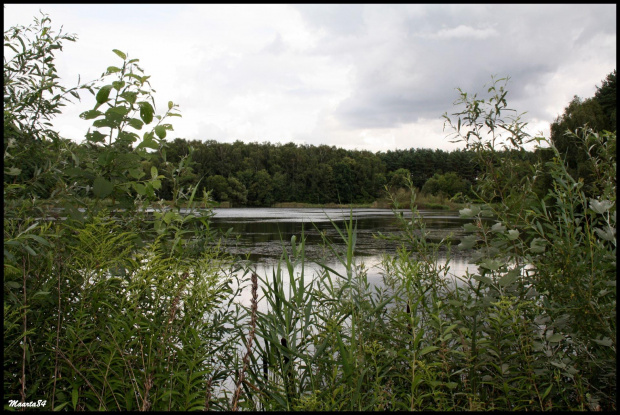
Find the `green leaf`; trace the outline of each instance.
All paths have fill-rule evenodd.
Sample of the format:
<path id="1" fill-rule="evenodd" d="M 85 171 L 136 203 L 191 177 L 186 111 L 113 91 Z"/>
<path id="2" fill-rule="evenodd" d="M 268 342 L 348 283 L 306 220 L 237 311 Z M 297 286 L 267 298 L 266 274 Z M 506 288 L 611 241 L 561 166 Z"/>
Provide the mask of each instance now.
<path id="1" fill-rule="evenodd" d="M 114 88 L 118 91 L 124 87 L 125 86 L 125 82 L 123 81 L 113 81 L 112 84 Z"/>
<path id="2" fill-rule="evenodd" d="M 517 270 L 511 270 L 504 276 L 498 281 L 498 284 L 503 287 L 504 287 L 508 286 L 514 282 L 519 278 L 520 274 Z"/>
<path id="3" fill-rule="evenodd" d="M 564 336 L 562 334 L 556 333 L 554 334 L 553 334 L 547 338 L 548 342 L 552 343 L 556 343 L 559 342 L 564 339 Z"/>
<path id="4" fill-rule="evenodd" d="M 609 241 L 614 241 L 615 239 L 615 229 L 612 228 L 608 226 L 604 229 L 598 228 L 594 228 L 595 231 L 598 236 L 602 239 Z"/>
<path id="5" fill-rule="evenodd" d="M 113 66 L 109 66 L 106 71 L 106 74 L 110 74 L 120 72 L 121 70 L 120 68 Z"/>
<path id="6" fill-rule="evenodd" d="M 461 249 L 469 249 L 475 246 L 476 242 L 476 235 L 468 235 L 464 237 L 463 238 L 458 246 Z"/>
<path id="7" fill-rule="evenodd" d="M 113 120 L 109 119 L 105 118 L 107 119 L 99 119 L 94 121 L 93 124 L 94 127 L 99 128 L 109 127 L 110 128 L 116 128 L 118 127 L 118 123 Z"/>
<path id="8" fill-rule="evenodd" d="M 157 143 L 153 140 L 152 136 L 148 134 L 145 134 L 145 135 L 142 142 L 136 147 L 136 151 L 142 148 L 149 148 L 157 150 L 159 148 Z"/>
<path id="9" fill-rule="evenodd" d="M 507 228 L 500 222 L 498 222 L 491 227 L 491 231 L 496 232 L 504 232 Z"/>
<path id="10" fill-rule="evenodd" d="M 132 144 L 139 139 L 139 136 L 135 133 L 127 131 L 121 131 L 118 136 L 118 141 L 123 141 L 126 143 L 130 143 Z"/>
<path id="11" fill-rule="evenodd" d="M 102 87 L 101 87 L 97 93 L 96 98 L 96 100 L 98 104 L 98 106 L 106 102 L 109 98 L 110 93 L 113 86 L 111 85 L 106 85 Z"/>
<path id="12" fill-rule="evenodd" d="M 134 178 L 137 179 L 141 179 L 145 174 L 141 169 L 137 168 L 133 168 L 128 170 L 130 175 Z"/>
<path id="13" fill-rule="evenodd" d="M 100 166 L 105 167 L 109 166 L 111 162 L 112 162 L 114 158 L 114 154 L 110 152 L 102 152 L 97 159 L 97 162 Z"/>
<path id="14" fill-rule="evenodd" d="M 546 241 L 544 239 L 540 238 L 534 238 L 530 244 L 530 248 L 531 252 L 536 253 L 541 253 L 545 251 L 545 245 Z"/>
<path id="15" fill-rule="evenodd" d="M 489 209 L 484 209 L 480 211 L 480 215 L 486 217 L 492 217 L 493 215 L 493 211 Z"/>
<path id="16" fill-rule="evenodd" d="M 108 117 L 116 119 L 121 119 L 125 116 L 130 112 L 130 108 L 126 106 L 122 105 L 118 105 L 114 107 L 110 107 L 105 113 L 106 117 Z"/>
<path id="17" fill-rule="evenodd" d="M 48 241 L 41 237 L 37 235 L 30 234 L 24 236 L 30 239 L 32 239 L 45 246 L 50 246 L 50 244 Z"/>
<path id="18" fill-rule="evenodd" d="M 155 133 L 160 139 L 164 139 L 166 136 L 166 130 L 164 126 L 163 125 L 159 125 L 155 127 Z"/>
<path id="19" fill-rule="evenodd" d="M 173 104 L 174 105 L 172 101 L 170 101 L 169 100 L 168 105 L 169 110 L 173 108 Z"/>
<path id="20" fill-rule="evenodd" d="M 64 407 L 70 403 L 71 402 L 67 401 L 65 402 L 64 402 L 53 409 L 53 411 L 59 411 L 64 408 Z"/>
<path id="21" fill-rule="evenodd" d="M 122 93 L 121 92 L 120 97 L 124 99 L 131 104 L 135 104 L 137 97 L 138 93 L 133 91 L 126 91 Z"/>
<path id="22" fill-rule="evenodd" d="M 146 124 L 148 124 L 152 122 L 153 118 L 154 110 L 150 103 L 146 102 L 141 102 L 139 103 L 140 109 L 140 116 L 142 120 Z"/>
<path id="23" fill-rule="evenodd" d="M 84 120 L 88 120 L 96 118 L 104 114 L 100 111 L 96 110 L 88 110 L 90 111 L 86 111 L 80 114 L 79 117 Z"/>
<path id="24" fill-rule="evenodd" d="M 467 232 L 474 232 L 478 231 L 478 227 L 475 224 L 471 223 L 467 223 L 463 225 L 463 229 Z"/>
<path id="25" fill-rule="evenodd" d="M 139 130 L 143 127 L 144 123 L 140 120 L 135 118 L 131 118 L 127 120 L 129 125 L 133 128 Z"/>
<path id="26" fill-rule="evenodd" d="M 126 58 L 126 54 L 117 49 L 113 49 L 112 51 L 122 59 L 125 60 Z"/>
<path id="27" fill-rule="evenodd" d="M 38 291 L 40 292 L 36 292 L 33 296 L 33 297 L 40 296 L 45 296 L 50 294 L 50 292 L 48 291 Z"/>
<path id="28" fill-rule="evenodd" d="M 95 132 L 87 132 L 86 137 L 87 141 L 93 142 L 95 143 L 104 142 L 104 141 L 107 136 L 103 134 L 98 131 L 93 131 Z"/>
<path id="29" fill-rule="evenodd" d="M 113 189 L 113 184 L 107 180 L 102 177 L 98 177 L 94 180 L 93 187 L 93 192 L 95 196 L 101 199 L 106 197 L 112 193 Z"/>
<path id="30" fill-rule="evenodd" d="M 72 404 L 74 409 L 76 409 L 77 405 L 78 397 L 79 397 L 79 393 L 77 385 L 74 385 L 72 392 Z"/>
<path id="31" fill-rule="evenodd" d="M 14 167 L 12 167 L 4 171 L 4 173 L 8 175 L 15 176 L 19 175 L 21 173 L 21 169 Z"/>
<path id="32" fill-rule="evenodd" d="M 608 347 L 612 346 L 613 343 L 611 339 L 606 337 L 600 340 L 598 339 L 593 339 L 591 340 L 598 344 L 603 346 Z"/>
<path id="33" fill-rule="evenodd" d="M 480 263 L 480 267 L 481 267 L 494 271 L 498 269 L 502 266 L 502 262 L 501 262 L 497 260 L 489 259 L 487 258 Z"/>
<path id="34" fill-rule="evenodd" d="M 156 178 L 158 175 L 158 171 L 156 167 L 154 166 L 152 166 L 151 169 L 151 174 L 152 178 Z"/>
<path id="35" fill-rule="evenodd" d="M 140 183 L 134 181 L 133 186 L 137 193 L 143 196 L 146 195 L 146 189 L 144 185 Z"/>
<path id="36" fill-rule="evenodd" d="M 164 215 L 163 220 L 166 224 L 170 224 L 171 220 L 174 218 L 175 214 L 175 212 L 169 211 Z"/>
<path id="37" fill-rule="evenodd" d="M 435 351 L 439 349 L 439 347 L 435 346 L 428 346 L 419 351 L 419 357 L 420 357 L 428 353 Z"/>
<path id="38" fill-rule="evenodd" d="M 8 286 L 10 288 L 17 289 L 21 287 L 22 286 L 18 283 L 14 281 L 7 281 L 9 282 L 5 282 L 5 286 Z"/>
<path id="39" fill-rule="evenodd" d="M 493 284 L 492 280 L 487 277 L 475 274 L 471 275 L 471 277 L 476 280 L 488 285 L 493 285 Z"/>
<path id="40" fill-rule="evenodd" d="M 597 213 L 602 214 L 608 211 L 613 206 L 613 202 L 608 200 L 604 200 L 600 201 L 594 199 L 590 199 L 590 209 Z"/>
<path id="41" fill-rule="evenodd" d="M 519 231 L 517 230 L 509 230 L 508 233 L 508 239 L 511 240 L 516 240 L 519 236 Z"/>

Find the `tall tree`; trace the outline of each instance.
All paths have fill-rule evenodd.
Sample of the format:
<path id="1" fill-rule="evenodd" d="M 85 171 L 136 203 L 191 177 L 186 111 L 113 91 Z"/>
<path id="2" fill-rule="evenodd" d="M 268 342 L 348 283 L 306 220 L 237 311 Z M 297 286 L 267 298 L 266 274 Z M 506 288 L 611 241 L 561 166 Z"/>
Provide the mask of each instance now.
<path id="1" fill-rule="evenodd" d="M 609 120 L 609 125 L 607 129 L 610 131 L 616 131 L 616 97 L 617 93 L 616 76 L 616 70 L 614 69 L 602 82 L 601 87 L 596 86 L 597 90 L 594 98 L 598 101 Z"/>
<path id="2" fill-rule="evenodd" d="M 576 180 L 582 178 L 585 182 L 587 194 L 595 190 L 590 188 L 590 184 L 594 181 L 592 163 L 587 155 L 589 151 L 585 142 L 569 132 L 574 132 L 579 128 L 586 126 L 597 132 L 608 131 L 616 131 L 615 120 L 616 105 L 615 100 L 616 91 L 615 82 L 615 69 L 602 83 L 602 87 L 597 87 L 597 91 L 594 97 L 585 99 L 575 96 L 564 110 L 563 114 L 557 117 L 551 125 L 550 140 L 564 157 L 570 174 Z"/>

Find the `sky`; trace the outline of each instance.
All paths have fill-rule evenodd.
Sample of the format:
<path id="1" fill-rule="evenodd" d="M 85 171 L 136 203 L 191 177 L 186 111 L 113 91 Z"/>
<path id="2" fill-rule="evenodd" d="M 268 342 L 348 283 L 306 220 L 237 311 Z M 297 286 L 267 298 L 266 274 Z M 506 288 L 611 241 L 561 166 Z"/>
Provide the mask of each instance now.
<path id="1" fill-rule="evenodd" d="M 374 152 L 413 148 L 452 150 L 465 146 L 448 140 L 442 115 L 456 113 L 457 88 L 482 96 L 492 77 L 510 76 L 507 99 L 510 107 L 523 112 L 529 134 L 549 136 L 549 126 L 575 96 L 592 97 L 603 79 L 616 68 L 616 4 L 421 5 L 335 4 L 256 5 L 204 4 L 4 4 L 4 29 L 17 25 L 29 26 L 41 10 L 50 16 L 54 29 L 77 34 L 78 42 L 66 42 L 55 61 L 64 86 L 76 86 L 79 74 L 81 81 L 98 79 L 108 66 L 123 64 L 111 49 L 118 49 L 139 60 L 155 91 L 156 111 L 162 115 L 169 101 L 179 104 L 182 118 L 171 118 L 174 129 L 166 139 L 289 143 L 333 146 Z M 63 136 L 80 142 L 93 122 L 80 119 L 78 114 L 95 106 L 94 96 L 84 92 L 80 101 L 66 107 L 53 123 Z"/>

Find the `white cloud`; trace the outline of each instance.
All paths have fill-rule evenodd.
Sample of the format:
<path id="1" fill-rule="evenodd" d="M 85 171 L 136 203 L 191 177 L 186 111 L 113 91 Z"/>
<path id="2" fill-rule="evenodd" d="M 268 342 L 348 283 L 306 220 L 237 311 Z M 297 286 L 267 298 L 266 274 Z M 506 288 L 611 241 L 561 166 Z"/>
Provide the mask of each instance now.
<path id="1" fill-rule="evenodd" d="M 442 29 L 437 32 L 436 33 L 424 36 L 429 38 L 448 39 L 468 38 L 477 39 L 486 39 L 492 37 L 498 36 L 500 34 L 493 28 L 489 28 L 479 29 L 464 25 L 460 25 L 453 28 L 446 29 Z"/>
<path id="2" fill-rule="evenodd" d="M 29 24 L 40 8 L 51 15 L 53 25 L 78 34 L 78 42 L 67 45 L 57 57 L 58 70 L 65 84 L 74 86 L 79 73 L 83 81 L 97 78 L 107 67 L 120 61 L 111 51 L 114 47 L 137 57 L 151 80 L 158 108 L 164 108 L 169 99 L 180 105 L 183 118 L 173 120 L 175 131 L 170 138 L 296 142 L 378 150 L 413 147 L 456 148 L 445 139 L 441 114 L 452 111 L 457 87 L 469 92 L 481 92 L 491 75 L 510 76 L 508 103 L 520 111 L 527 111 L 532 123 L 545 129 L 575 95 L 591 96 L 602 79 L 616 67 L 616 5 L 288 5 L 112 4 L 50 5 L 16 4 L 5 6 L 4 25 Z M 80 140 L 91 123 L 77 118 L 79 113 L 93 106 L 93 98 L 84 93 L 83 103 L 66 109 L 54 122 L 63 135 Z"/>

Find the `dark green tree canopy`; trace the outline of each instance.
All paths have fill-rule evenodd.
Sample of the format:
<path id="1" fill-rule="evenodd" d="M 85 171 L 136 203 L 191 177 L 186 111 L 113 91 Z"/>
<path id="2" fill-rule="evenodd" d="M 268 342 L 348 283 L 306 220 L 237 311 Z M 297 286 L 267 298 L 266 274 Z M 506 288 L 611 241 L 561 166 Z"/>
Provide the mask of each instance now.
<path id="1" fill-rule="evenodd" d="M 602 82 L 602 84 L 599 88 L 597 85 L 597 90 L 595 94 L 595 99 L 598 101 L 609 120 L 613 129 L 612 131 L 616 131 L 616 97 L 617 93 L 616 76 L 616 69 L 608 75 Z"/>
<path id="2" fill-rule="evenodd" d="M 575 96 L 564 110 L 563 114 L 557 117 L 555 121 L 551 124 L 550 139 L 564 158 L 572 177 L 576 180 L 582 178 L 585 182 L 589 194 L 595 190 L 589 187 L 594 180 L 594 171 L 588 156 L 588 150 L 587 145 L 573 134 L 577 129 L 587 127 L 596 132 L 609 131 L 616 132 L 616 121 L 615 117 L 616 109 L 616 71 L 614 70 L 603 81 L 601 87 L 597 86 L 597 90 L 594 96 L 585 99 Z"/>

